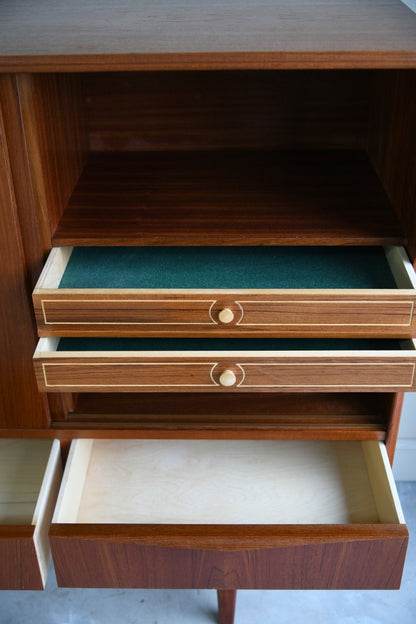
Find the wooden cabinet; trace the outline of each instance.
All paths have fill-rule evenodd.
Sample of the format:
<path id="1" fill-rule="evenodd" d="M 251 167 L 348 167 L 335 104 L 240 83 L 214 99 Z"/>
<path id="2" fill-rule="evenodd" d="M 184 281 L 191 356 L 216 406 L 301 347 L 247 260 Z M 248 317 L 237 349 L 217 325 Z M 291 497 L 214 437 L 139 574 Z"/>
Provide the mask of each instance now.
<path id="1" fill-rule="evenodd" d="M 6 1 L 0 9 L 0 177 L 1 315 L 0 432 L 3 439 L 60 439 L 64 455 L 72 448 L 51 533 L 58 578 L 65 585 L 90 585 L 93 576 L 102 586 L 209 587 L 219 589 L 222 624 L 230 624 L 238 587 L 398 587 L 403 566 L 407 534 L 386 458 L 393 459 L 404 391 L 413 390 L 415 362 L 416 156 L 416 14 L 400 0 L 330 0 L 318 3 L 231 0 L 222 4 L 162 1 L 153 6 L 127 0 L 122 8 L 101 3 L 23 1 L 18 8 Z M 212 472 L 213 483 L 239 473 L 244 448 L 262 463 L 270 443 L 277 458 L 289 453 L 295 464 L 306 456 L 318 462 L 331 455 L 328 474 L 336 475 L 339 448 L 343 462 L 360 462 L 349 492 L 354 499 L 364 479 L 373 510 L 355 520 L 345 517 L 251 520 L 247 508 L 233 522 L 211 519 L 208 527 L 199 521 L 128 517 L 93 518 L 91 523 L 64 516 L 65 496 L 75 472 L 88 485 L 84 448 L 127 447 L 139 457 L 157 442 L 164 461 L 179 447 L 191 464 L 199 444 L 207 461 L 221 451 L 222 473 Z M 68 544 L 77 552 L 91 552 L 91 569 L 74 569 Z M 131 575 L 118 574 L 122 559 L 130 562 Z M 181 579 L 173 573 L 178 564 L 185 571 Z M 109 540 L 112 525 L 117 525 L 115 542 Z M 263 492 L 261 478 L 253 487 Z"/>

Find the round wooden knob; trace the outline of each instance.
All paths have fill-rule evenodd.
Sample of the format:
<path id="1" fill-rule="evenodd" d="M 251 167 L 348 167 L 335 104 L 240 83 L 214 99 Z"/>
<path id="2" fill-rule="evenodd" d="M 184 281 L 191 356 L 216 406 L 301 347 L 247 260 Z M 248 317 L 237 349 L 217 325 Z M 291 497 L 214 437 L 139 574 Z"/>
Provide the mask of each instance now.
<path id="1" fill-rule="evenodd" d="M 234 313 L 233 312 L 230 308 L 224 308 L 219 312 L 218 317 L 221 323 L 226 324 L 227 324 L 233 321 L 234 317 Z"/>
<path id="2" fill-rule="evenodd" d="M 227 387 L 233 386 L 236 382 L 236 376 L 232 370 L 227 369 L 220 375 L 219 380 L 221 385 Z"/>

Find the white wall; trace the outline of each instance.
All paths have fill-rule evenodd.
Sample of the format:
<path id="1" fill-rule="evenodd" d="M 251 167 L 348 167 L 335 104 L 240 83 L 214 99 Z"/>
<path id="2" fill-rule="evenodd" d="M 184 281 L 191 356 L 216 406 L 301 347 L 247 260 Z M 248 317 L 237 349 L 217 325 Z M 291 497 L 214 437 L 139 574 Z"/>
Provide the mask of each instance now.
<path id="1" fill-rule="evenodd" d="M 393 472 L 396 480 L 401 481 L 416 481 L 416 393 L 408 393 L 405 397 L 396 450 L 393 466 Z"/>

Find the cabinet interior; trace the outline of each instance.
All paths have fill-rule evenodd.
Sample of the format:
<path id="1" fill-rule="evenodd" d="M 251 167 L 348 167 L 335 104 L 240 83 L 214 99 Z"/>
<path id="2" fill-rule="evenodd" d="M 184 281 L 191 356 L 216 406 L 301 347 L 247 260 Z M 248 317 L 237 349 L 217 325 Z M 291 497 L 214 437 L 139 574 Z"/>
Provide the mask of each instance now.
<path id="1" fill-rule="evenodd" d="M 416 92 L 415 70 L 359 70 L 289 70 L 155 71 L 16 74 L 15 81 L 22 112 L 23 132 L 40 239 L 46 253 L 50 246 L 247 245 L 378 245 L 405 244 L 412 262 L 415 256 L 412 202 L 416 191 L 415 157 L 416 122 L 410 106 Z M 141 407 L 136 410 L 137 419 L 117 408 L 101 422 L 102 402 L 92 393 L 96 406 L 85 411 L 83 400 L 74 395 L 49 398 L 53 426 L 109 422 L 143 423 Z M 373 424 L 364 417 L 364 427 L 370 430 Z M 384 424 L 376 435 L 385 436 Z M 283 190 L 276 209 L 275 198 Z"/>
<path id="2" fill-rule="evenodd" d="M 415 124 L 407 107 L 415 88 L 415 73 L 411 70 L 353 70 L 321 71 L 298 70 L 232 71 L 175 71 L 115 73 L 18 75 L 17 84 L 23 108 L 27 147 L 44 235 L 55 245 L 362 245 L 374 245 L 406 242 L 403 232 L 409 229 L 411 193 L 415 183 L 411 136 L 415 137 Z"/>

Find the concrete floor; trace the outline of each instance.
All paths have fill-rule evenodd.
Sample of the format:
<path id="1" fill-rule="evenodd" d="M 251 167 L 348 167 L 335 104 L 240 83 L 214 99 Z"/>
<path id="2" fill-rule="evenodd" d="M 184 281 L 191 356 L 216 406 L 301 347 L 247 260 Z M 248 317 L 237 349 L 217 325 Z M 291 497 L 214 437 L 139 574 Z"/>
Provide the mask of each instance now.
<path id="1" fill-rule="evenodd" d="M 0 624 L 214 624 L 217 620 L 216 595 L 214 591 L 178 590 L 174 591 L 158 590 L 119 590 L 67 589 L 57 588 L 54 575 L 51 571 L 45 592 L 7 591 L 0 592 Z M 396 591 L 238 591 L 235 624 L 264 624 L 268 623 L 293 624 L 416 624 L 416 482 L 398 482 L 398 490 L 411 537 L 401 589 Z"/>

